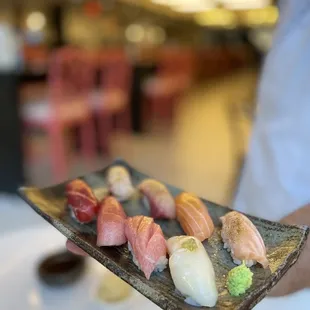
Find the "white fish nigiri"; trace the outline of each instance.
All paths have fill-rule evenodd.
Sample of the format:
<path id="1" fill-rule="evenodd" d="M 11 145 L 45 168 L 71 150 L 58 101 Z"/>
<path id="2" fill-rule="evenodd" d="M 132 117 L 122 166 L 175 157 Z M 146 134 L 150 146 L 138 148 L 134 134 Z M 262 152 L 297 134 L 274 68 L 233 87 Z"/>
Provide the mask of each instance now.
<path id="1" fill-rule="evenodd" d="M 170 256 L 169 261 L 169 265 L 172 278 L 177 290 L 186 297 L 185 302 L 189 304 L 197 306 L 214 307 L 216 304 L 218 297 L 218 292 L 216 286 L 214 269 L 210 259 L 205 249 L 202 244 L 197 238 L 190 236 L 177 236 L 169 239 L 167 242 L 168 251 Z"/>
<path id="2" fill-rule="evenodd" d="M 108 171 L 107 177 L 107 181 L 110 192 L 117 198 L 120 202 L 125 201 L 131 197 L 134 193 L 135 191 L 133 186 L 132 183 L 130 175 L 128 171 L 125 167 L 121 166 L 112 166 Z"/>

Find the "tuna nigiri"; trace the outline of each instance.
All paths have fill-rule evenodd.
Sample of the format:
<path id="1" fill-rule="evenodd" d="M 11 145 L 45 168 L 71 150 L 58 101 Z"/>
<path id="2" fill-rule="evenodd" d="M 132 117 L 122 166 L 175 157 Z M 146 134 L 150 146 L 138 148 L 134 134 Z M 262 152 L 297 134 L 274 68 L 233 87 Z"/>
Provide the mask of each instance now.
<path id="1" fill-rule="evenodd" d="M 108 186 L 111 193 L 120 201 L 124 201 L 128 199 L 133 195 L 134 191 L 134 187 L 133 187 L 129 173 L 125 167 L 121 166 L 112 166 L 108 171 L 107 180 Z"/>
<path id="2" fill-rule="evenodd" d="M 175 198 L 177 218 L 186 234 L 192 236 L 196 237 L 199 241 L 203 241 L 211 236 L 214 230 L 214 225 L 212 220 L 208 212 L 207 208 L 199 198 L 192 194 L 186 193 L 182 193 Z"/>
<path id="3" fill-rule="evenodd" d="M 200 241 L 196 237 L 183 236 L 171 237 L 167 242 L 168 250 L 170 256 L 169 261 L 170 272 L 177 290 L 186 297 L 185 302 L 192 305 L 198 306 L 215 307 L 218 297 L 218 293 L 215 280 L 215 274 L 212 263 L 205 249 Z"/>
<path id="4" fill-rule="evenodd" d="M 99 212 L 97 220 L 97 246 L 116 246 L 124 244 L 127 240 L 125 236 L 125 227 L 126 215 L 122 207 L 118 201 L 113 197 L 111 196 L 106 198 L 100 203 L 99 208 Z"/>
<path id="5" fill-rule="evenodd" d="M 166 257 L 167 252 L 166 241 L 160 226 L 155 223 L 152 218 L 143 216 L 135 216 L 126 220 L 125 227 L 125 234 L 128 241 L 128 247 L 132 254 L 134 263 L 142 270 L 146 278 L 149 279 L 153 271 L 163 271 L 166 267 L 168 261 Z"/>
<path id="6" fill-rule="evenodd" d="M 151 211 L 151 215 L 153 218 L 170 219 L 176 219 L 176 214 L 175 203 L 173 198 L 164 184 L 152 179 L 145 179 L 138 187 L 141 192 L 146 198 L 150 206 Z"/>
<path id="7" fill-rule="evenodd" d="M 240 213 L 235 211 L 233 211 L 220 218 L 223 226 L 221 233 L 222 238 L 224 243 L 224 248 L 227 248 L 231 253 L 231 255 L 235 264 L 240 265 L 244 260 L 248 268 L 257 263 L 258 262 L 265 268 L 267 268 L 269 264 L 266 254 L 266 250 L 264 242 L 260 234 L 257 229 L 254 225 L 247 217 Z"/>
<path id="8" fill-rule="evenodd" d="M 98 202 L 91 188 L 83 181 L 79 179 L 77 179 L 70 182 L 66 185 L 66 191 L 67 201 L 68 205 L 72 211 L 72 214 L 78 222 L 83 223 L 88 223 L 94 220 L 97 214 L 98 210 Z"/>

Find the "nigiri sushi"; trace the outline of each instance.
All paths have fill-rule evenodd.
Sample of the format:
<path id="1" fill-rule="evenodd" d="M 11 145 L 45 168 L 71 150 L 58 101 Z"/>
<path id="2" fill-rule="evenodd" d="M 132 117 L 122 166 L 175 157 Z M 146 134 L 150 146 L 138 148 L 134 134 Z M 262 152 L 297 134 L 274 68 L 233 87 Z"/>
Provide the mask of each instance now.
<path id="1" fill-rule="evenodd" d="M 125 201 L 129 199 L 133 194 L 135 190 L 134 189 L 129 173 L 125 167 L 121 166 L 112 166 L 108 171 L 107 177 L 107 181 L 110 192 L 120 201 Z"/>
<path id="2" fill-rule="evenodd" d="M 195 306 L 200 306 L 213 307 L 217 304 L 218 294 L 215 278 L 215 274 L 212 263 L 205 249 L 202 244 L 197 238 L 189 236 L 178 236 L 168 239 L 167 244 L 169 255 L 170 256 L 169 261 L 170 272 L 175 286 L 180 293 L 186 297 L 185 302 Z"/>
<path id="3" fill-rule="evenodd" d="M 245 261 L 247 267 L 250 267 L 258 262 L 265 268 L 267 268 L 269 264 L 266 254 L 266 250 L 264 242 L 260 234 L 257 229 L 254 225 L 247 217 L 240 213 L 235 211 L 233 211 L 228 213 L 224 216 L 220 218 L 223 226 L 222 229 L 221 234 L 224 244 L 224 248 L 231 252 L 231 255 L 235 264 L 239 265 L 242 264 L 242 261 Z"/>
<path id="4" fill-rule="evenodd" d="M 118 246 L 124 244 L 127 240 L 125 236 L 125 227 L 126 215 L 122 207 L 115 197 L 110 196 L 104 199 L 99 205 L 99 212 L 97 220 L 97 246 Z"/>
<path id="5" fill-rule="evenodd" d="M 175 203 L 173 198 L 164 184 L 152 179 L 146 179 L 137 187 L 146 198 L 150 206 L 151 212 L 151 217 L 158 219 L 176 219 L 176 214 Z"/>
<path id="6" fill-rule="evenodd" d="M 83 181 L 79 179 L 77 179 L 70 182 L 66 185 L 66 190 L 67 201 L 68 205 L 72 212 L 72 216 L 80 223 L 88 223 L 94 220 L 97 214 L 98 210 L 98 202 L 91 188 Z"/>
<path id="7" fill-rule="evenodd" d="M 125 234 L 128 241 L 128 247 L 132 254 L 134 263 L 142 270 L 146 278 L 149 279 L 153 271 L 163 271 L 166 267 L 168 260 L 166 257 L 167 253 L 166 241 L 160 226 L 155 223 L 152 218 L 143 216 L 136 216 L 127 219 L 125 225 Z"/>
<path id="8" fill-rule="evenodd" d="M 208 212 L 207 208 L 199 198 L 192 194 L 186 193 L 185 192 L 180 194 L 175 198 L 176 210 L 177 218 L 180 224 L 184 231 L 187 235 L 196 237 L 199 241 L 203 241 L 211 236 L 214 230 L 214 225 L 212 220 Z"/>

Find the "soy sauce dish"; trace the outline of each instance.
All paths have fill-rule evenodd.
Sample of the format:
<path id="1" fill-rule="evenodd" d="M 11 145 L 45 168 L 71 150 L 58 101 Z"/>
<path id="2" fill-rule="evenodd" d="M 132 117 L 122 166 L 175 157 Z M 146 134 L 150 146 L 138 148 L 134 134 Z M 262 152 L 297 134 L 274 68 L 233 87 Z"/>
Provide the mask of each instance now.
<path id="1" fill-rule="evenodd" d="M 46 285 L 54 287 L 63 286 L 72 284 L 76 282 L 81 278 L 84 273 L 85 269 L 85 257 L 81 257 L 71 253 L 67 251 L 64 251 L 51 255 L 43 259 L 39 264 L 37 272 L 40 280 Z"/>

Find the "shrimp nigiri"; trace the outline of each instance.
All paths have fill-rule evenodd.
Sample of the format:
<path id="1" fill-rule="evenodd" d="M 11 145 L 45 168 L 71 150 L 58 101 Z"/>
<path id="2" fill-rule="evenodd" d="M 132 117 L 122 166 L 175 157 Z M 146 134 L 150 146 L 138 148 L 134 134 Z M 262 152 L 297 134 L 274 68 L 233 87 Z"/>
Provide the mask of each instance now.
<path id="1" fill-rule="evenodd" d="M 110 192 L 120 201 L 124 201 L 128 199 L 132 196 L 134 192 L 134 188 L 131 180 L 130 175 L 126 168 L 122 166 L 112 166 L 108 171 L 107 177 L 107 181 Z"/>
<path id="2" fill-rule="evenodd" d="M 218 297 L 218 293 L 215 278 L 215 274 L 212 263 L 205 249 L 200 241 L 196 237 L 182 236 L 168 238 L 167 245 L 170 257 L 169 262 L 170 271 L 172 278 L 177 290 L 181 292 L 186 297 L 185 302 L 192 305 L 198 306 L 215 307 Z"/>
<path id="3" fill-rule="evenodd" d="M 192 236 L 196 237 L 199 241 L 203 241 L 211 236 L 214 230 L 214 225 L 212 220 L 208 212 L 207 208 L 199 198 L 192 194 L 187 193 L 183 192 L 175 198 L 177 218 L 186 234 Z"/>
<path id="4" fill-rule="evenodd" d="M 99 212 L 97 220 L 97 246 L 116 246 L 124 244 L 127 240 L 125 236 L 125 227 L 126 215 L 122 207 L 115 197 L 110 196 L 104 199 L 100 202 L 99 207 Z"/>
<path id="5" fill-rule="evenodd" d="M 156 219 L 176 219 L 176 212 L 174 199 L 164 184 L 152 179 L 146 179 L 137 187 L 146 198 L 149 203 L 151 211 L 151 216 Z"/>
<path id="6" fill-rule="evenodd" d="M 83 180 L 77 179 L 70 182 L 66 185 L 66 191 L 67 201 L 68 205 L 72 212 L 72 216 L 80 223 L 88 223 L 94 220 L 97 214 L 98 210 L 98 202 L 91 188 Z"/>
<path id="7" fill-rule="evenodd" d="M 264 242 L 259 232 L 252 222 L 248 218 L 242 214 L 235 211 L 233 211 L 220 218 L 223 226 L 221 233 L 222 238 L 224 243 L 224 248 L 231 252 L 231 255 L 235 264 L 240 265 L 244 260 L 248 268 L 257 263 L 258 262 L 265 268 L 267 268 L 269 264 L 266 254 L 266 250 Z"/>

